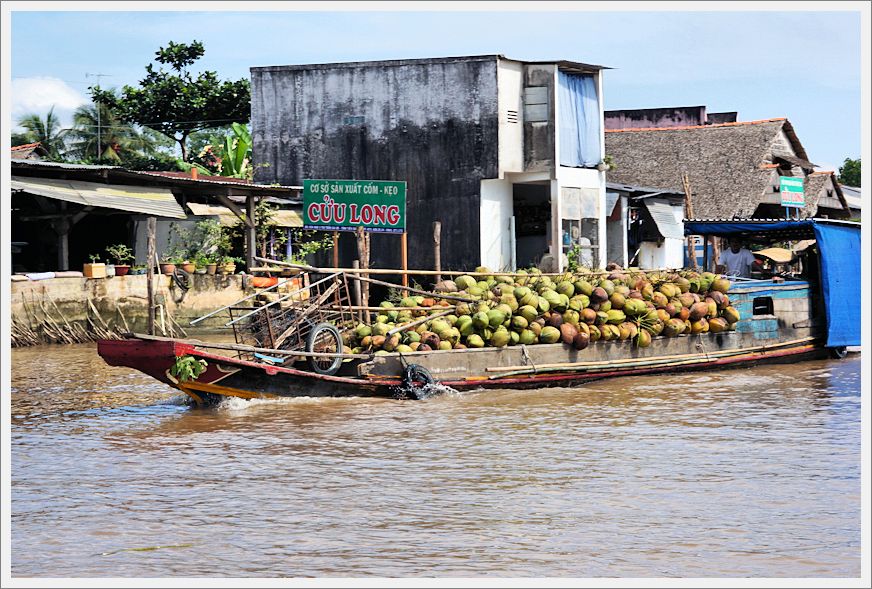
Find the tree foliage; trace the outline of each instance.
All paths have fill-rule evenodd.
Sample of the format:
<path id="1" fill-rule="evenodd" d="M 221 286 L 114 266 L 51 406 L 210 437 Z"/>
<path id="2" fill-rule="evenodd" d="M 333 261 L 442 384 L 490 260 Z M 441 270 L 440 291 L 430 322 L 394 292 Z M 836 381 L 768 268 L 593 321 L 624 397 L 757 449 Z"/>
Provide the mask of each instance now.
<path id="1" fill-rule="evenodd" d="M 124 164 L 130 159 L 153 156 L 157 153 L 158 145 L 152 134 L 142 132 L 135 127 L 121 121 L 115 112 L 106 104 L 80 106 L 73 114 L 73 127 L 69 132 L 70 143 L 67 157 L 82 159 L 92 158 L 112 161 L 117 165 Z"/>
<path id="2" fill-rule="evenodd" d="M 125 85 L 119 94 L 112 90 L 105 90 L 97 86 L 89 89 L 94 102 L 108 105 L 115 110 L 123 121 L 150 128 L 171 138 L 180 145 L 183 161 L 188 161 L 187 139 L 194 131 L 228 125 L 233 122 L 246 123 L 250 117 L 250 86 L 247 79 L 220 81 L 215 71 L 205 71 L 195 75 L 189 68 L 205 54 L 204 44 L 196 40 L 189 44 L 171 42 L 157 51 L 155 60 L 160 66 L 149 64 L 145 67 L 146 74 L 137 87 Z"/>
<path id="3" fill-rule="evenodd" d="M 17 124 L 24 129 L 24 133 L 17 133 L 15 139 L 19 141 L 26 140 L 18 144 L 39 142 L 53 160 L 60 158 L 66 147 L 66 140 L 67 130 L 62 128 L 60 120 L 54 113 L 54 107 L 52 107 L 43 119 L 37 114 L 28 114 L 19 119 Z"/>
<path id="4" fill-rule="evenodd" d="M 846 158 L 843 164 L 839 169 L 838 181 L 842 184 L 854 187 L 861 187 L 861 162 L 860 158 L 856 159 Z"/>

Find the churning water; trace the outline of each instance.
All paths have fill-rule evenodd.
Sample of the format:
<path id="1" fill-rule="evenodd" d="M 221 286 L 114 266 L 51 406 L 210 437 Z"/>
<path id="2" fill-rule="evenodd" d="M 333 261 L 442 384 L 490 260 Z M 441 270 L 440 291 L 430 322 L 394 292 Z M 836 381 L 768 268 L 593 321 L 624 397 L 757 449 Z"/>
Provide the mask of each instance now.
<path id="1" fill-rule="evenodd" d="M 12 350 L 12 572 L 14 576 L 88 577 L 233 576 L 271 577 L 392 576 L 694 576 L 848 577 L 860 575 L 860 358 L 665 376 L 627 377 L 574 388 L 437 395 L 420 402 L 357 398 L 268 401 L 231 400 L 214 409 L 191 409 L 176 392 L 134 371 L 105 366 L 92 345 Z"/>

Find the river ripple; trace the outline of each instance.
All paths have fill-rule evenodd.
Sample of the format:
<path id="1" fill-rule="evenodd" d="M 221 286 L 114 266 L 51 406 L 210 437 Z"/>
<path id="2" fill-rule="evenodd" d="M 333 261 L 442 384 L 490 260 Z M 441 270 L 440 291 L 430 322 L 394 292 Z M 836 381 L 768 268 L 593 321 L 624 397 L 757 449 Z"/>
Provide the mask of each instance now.
<path id="1" fill-rule="evenodd" d="M 173 390 L 135 371 L 105 366 L 92 344 L 12 350 L 12 573 L 16 576 L 84 577 L 235 576 L 267 577 L 370 576 L 500 576 L 642 577 L 677 576 L 852 577 L 860 575 L 860 358 L 726 371 L 613 379 L 576 388 L 451 394 L 418 402 L 364 399 L 234 400 L 214 409 L 191 409 Z"/>

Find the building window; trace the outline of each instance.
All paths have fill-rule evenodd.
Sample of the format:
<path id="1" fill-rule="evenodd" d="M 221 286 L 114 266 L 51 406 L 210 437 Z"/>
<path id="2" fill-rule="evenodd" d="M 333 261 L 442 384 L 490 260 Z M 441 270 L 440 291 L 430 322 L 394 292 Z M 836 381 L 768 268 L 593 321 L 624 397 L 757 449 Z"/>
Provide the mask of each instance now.
<path id="1" fill-rule="evenodd" d="M 600 107 L 595 76 L 587 74 L 570 74 L 559 70 L 558 75 L 559 163 L 563 166 L 576 167 L 594 167 L 600 163 L 602 155 L 602 131 L 600 125 Z"/>

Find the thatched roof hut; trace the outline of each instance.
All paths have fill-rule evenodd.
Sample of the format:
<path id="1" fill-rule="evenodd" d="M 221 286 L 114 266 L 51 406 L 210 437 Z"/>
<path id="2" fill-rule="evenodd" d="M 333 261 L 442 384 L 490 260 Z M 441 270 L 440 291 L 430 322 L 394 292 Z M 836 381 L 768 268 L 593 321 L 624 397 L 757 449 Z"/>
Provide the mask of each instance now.
<path id="1" fill-rule="evenodd" d="M 608 181 L 670 189 L 681 188 L 684 173 L 688 174 L 692 195 L 693 217 L 698 218 L 726 218 L 781 217 L 785 214 L 780 204 L 779 176 L 803 177 L 805 183 L 806 205 L 800 213 L 804 218 L 815 215 L 821 187 L 826 180 L 811 175 L 814 169 L 790 122 L 785 118 L 756 121 L 655 128 L 605 130 L 606 154 L 614 159 L 616 169 L 608 173 Z M 849 212 L 842 196 L 845 217 Z"/>

